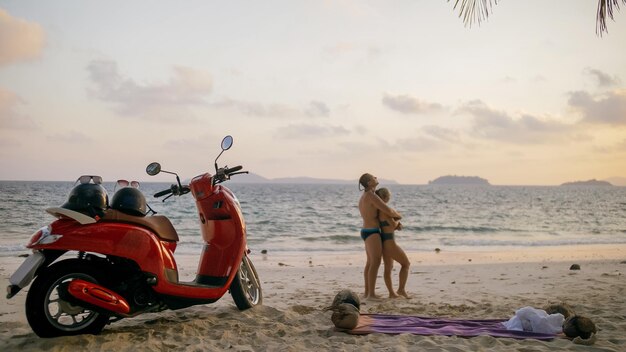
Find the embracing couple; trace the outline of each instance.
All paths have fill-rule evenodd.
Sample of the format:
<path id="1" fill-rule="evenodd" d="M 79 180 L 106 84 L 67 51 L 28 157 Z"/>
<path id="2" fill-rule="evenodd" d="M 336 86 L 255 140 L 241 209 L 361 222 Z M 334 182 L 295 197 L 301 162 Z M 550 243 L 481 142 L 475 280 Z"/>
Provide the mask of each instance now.
<path id="1" fill-rule="evenodd" d="M 394 230 L 402 230 L 402 225 L 399 221 L 402 217 L 400 213 L 389 207 L 386 203 L 390 200 L 391 194 L 386 188 L 376 189 L 378 182 L 377 177 L 367 173 L 361 176 L 359 180 L 359 188 L 363 187 L 363 194 L 360 199 L 359 206 L 360 213 L 363 219 L 363 225 L 361 231 L 361 237 L 365 243 L 367 259 L 364 271 L 365 287 L 364 298 L 381 298 L 375 295 L 375 286 L 379 268 L 381 263 L 381 257 L 384 261 L 384 280 L 388 290 L 390 298 L 404 297 L 409 298 L 405 288 L 408 277 L 410 263 L 405 253 L 396 243 L 394 239 Z M 399 276 L 399 286 L 397 291 L 393 291 L 391 275 L 394 260 L 402 264 Z"/>

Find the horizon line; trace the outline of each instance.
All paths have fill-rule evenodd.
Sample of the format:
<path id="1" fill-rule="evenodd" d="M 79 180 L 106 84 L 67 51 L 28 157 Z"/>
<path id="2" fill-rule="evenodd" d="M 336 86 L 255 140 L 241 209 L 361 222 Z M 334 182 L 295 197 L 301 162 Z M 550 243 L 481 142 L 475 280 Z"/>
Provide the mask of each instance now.
<path id="1" fill-rule="evenodd" d="M 580 181 L 569 181 L 558 184 L 494 184 L 490 183 L 486 184 L 458 183 L 439 184 L 433 183 L 404 183 L 393 180 L 383 180 L 388 182 L 392 182 L 391 185 L 408 186 L 432 186 L 436 187 L 445 186 L 466 186 L 485 187 L 496 186 L 531 187 L 554 187 L 567 186 L 566 183 L 585 182 L 592 180 Z M 319 182 L 284 182 L 275 180 L 288 179 L 296 179 L 301 177 L 281 177 L 274 179 L 265 179 L 266 181 L 236 181 L 231 180 L 227 183 L 242 184 L 290 184 L 313 185 L 348 185 L 353 182 L 350 180 L 340 180 L 306 177 L 306 178 L 321 181 Z M 0 179 L 0 182 L 62 182 L 73 183 L 77 181 L 63 180 L 29 180 L 7 179 Z M 593 180 L 604 181 L 610 184 L 598 187 L 626 187 L 626 184 L 614 184 L 605 180 L 591 179 Z M 139 180 L 140 183 L 155 184 L 169 184 L 173 182 L 165 181 L 143 181 Z M 102 181 L 106 184 L 108 183 L 113 184 L 117 182 L 117 181 Z M 572 186 L 587 186 L 585 185 L 569 185 Z M 592 187 L 595 185 L 586 185 Z M 381 184 L 387 183 L 383 181 Z"/>

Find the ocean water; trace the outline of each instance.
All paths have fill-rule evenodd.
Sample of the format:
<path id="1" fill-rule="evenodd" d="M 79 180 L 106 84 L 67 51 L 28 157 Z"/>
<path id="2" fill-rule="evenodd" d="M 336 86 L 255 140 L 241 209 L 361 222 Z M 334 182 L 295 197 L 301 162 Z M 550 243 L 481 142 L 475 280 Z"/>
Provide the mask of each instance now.
<path id="1" fill-rule="evenodd" d="M 515 247 L 626 243 L 626 187 L 579 187 L 493 186 L 389 185 L 392 195 L 390 205 L 402 213 L 404 229 L 396 233 L 397 242 L 407 251 L 431 251 L 435 248 L 461 251 L 466 250 L 498 250 Z M 357 206 L 361 193 L 355 185 L 281 184 L 251 184 L 225 183 L 239 198 L 247 225 L 249 246 L 252 251 L 287 252 L 340 252 L 363 251 L 363 244 L 359 235 L 361 220 Z M 73 182 L 42 182 L 0 181 L 0 256 L 14 255 L 28 252 L 24 245 L 36 230 L 54 220 L 44 209 L 62 204 L 73 186 Z M 163 203 L 151 196 L 156 192 L 169 187 L 167 183 L 143 183 L 140 188 L 155 211 L 170 218 L 181 239 L 177 252 L 196 253 L 202 245 L 194 199 L 190 194 L 180 197 L 172 197 Z M 113 183 L 104 183 L 111 198 L 114 190 Z"/>

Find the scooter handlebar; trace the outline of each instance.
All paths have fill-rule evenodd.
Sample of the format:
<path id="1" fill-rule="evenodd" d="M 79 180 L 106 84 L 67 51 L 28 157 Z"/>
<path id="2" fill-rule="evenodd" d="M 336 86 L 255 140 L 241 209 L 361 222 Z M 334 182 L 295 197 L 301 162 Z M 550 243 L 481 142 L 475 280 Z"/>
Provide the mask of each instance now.
<path id="1" fill-rule="evenodd" d="M 165 189 L 167 190 L 160 191 L 154 194 L 155 199 L 156 198 L 172 193 L 172 189 L 171 188 L 169 189 Z"/>
<path id="2" fill-rule="evenodd" d="M 231 168 L 229 168 L 226 166 L 222 168 L 217 169 L 215 174 L 213 178 L 213 183 L 214 185 L 225 181 L 230 179 L 230 175 L 231 176 L 235 174 L 247 173 L 247 171 L 241 172 L 237 172 L 242 169 L 242 165 L 239 165 Z"/>
<path id="3" fill-rule="evenodd" d="M 177 185 L 173 184 L 170 188 L 162 191 L 157 192 L 154 196 L 156 198 L 169 194 L 171 195 L 169 196 L 176 195 L 180 196 L 188 193 L 192 190 L 186 185 L 181 185 L 180 187 Z M 168 196 L 167 198 L 163 199 L 163 201 L 164 201 L 170 197 Z"/>
<path id="4" fill-rule="evenodd" d="M 232 168 L 228 168 L 224 171 L 227 175 L 238 171 L 242 169 L 242 166 L 240 165 Z"/>

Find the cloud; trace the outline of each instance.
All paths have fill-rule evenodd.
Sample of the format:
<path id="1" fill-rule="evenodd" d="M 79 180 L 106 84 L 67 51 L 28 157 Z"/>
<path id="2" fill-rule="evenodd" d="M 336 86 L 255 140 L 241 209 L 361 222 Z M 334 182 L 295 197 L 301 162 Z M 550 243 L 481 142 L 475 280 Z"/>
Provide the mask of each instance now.
<path id="1" fill-rule="evenodd" d="M 36 128 L 36 124 L 28 117 L 17 112 L 17 107 L 24 102 L 13 92 L 0 88 L 0 129 L 31 129 Z"/>
<path id="2" fill-rule="evenodd" d="M 285 104 L 272 103 L 268 104 L 234 99 L 226 98 L 211 104 L 211 106 L 218 108 L 226 108 L 235 109 L 246 115 L 250 116 L 274 118 L 300 117 L 304 116 L 311 117 L 326 117 L 330 116 L 331 110 L 324 102 L 312 100 L 305 108 L 301 109 Z"/>
<path id="3" fill-rule="evenodd" d="M 339 55 L 347 53 L 356 51 L 359 47 L 355 44 L 347 42 L 339 42 L 332 45 L 327 46 L 323 48 L 323 51 L 328 54 L 335 55 Z"/>
<path id="4" fill-rule="evenodd" d="M 206 147 L 206 141 L 198 138 L 194 139 L 185 138 L 185 139 L 168 140 L 162 144 L 166 149 L 179 151 L 182 150 L 204 150 Z"/>
<path id="5" fill-rule="evenodd" d="M 299 124 L 295 125 L 293 124 L 278 129 L 278 133 L 282 138 L 293 139 L 317 139 L 321 138 L 341 136 L 350 134 L 350 131 L 343 127 L 339 126 L 327 126 L 307 124 Z"/>
<path id="6" fill-rule="evenodd" d="M 367 127 L 363 125 L 357 125 L 354 127 L 354 131 L 360 135 L 364 135 L 369 131 Z"/>
<path id="7" fill-rule="evenodd" d="M 467 103 L 459 108 L 458 112 L 468 113 L 474 117 L 472 124 L 472 134 L 477 137 L 511 143 L 527 144 L 530 143 L 545 143 L 560 142 L 580 137 L 573 135 L 575 126 L 548 119 L 541 119 L 529 114 L 523 114 L 518 118 L 514 118 L 510 116 L 505 112 L 495 110 L 489 107 L 483 102 L 479 100 L 475 100 Z"/>
<path id="8" fill-rule="evenodd" d="M 417 135 L 413 137 L 400 139 L 396 141 L 396 147 L 409 151 L 433 151 L 450 149 L 454 145 L 463 144 L 460 133 L 454 130 L 434 125 L 429 125 L 421 128 Z M 468 145 L 465 147 L 472 147 Z"/>
<path id="9" fill-rule="evenodd" d="M 222 100 L 211 104 L 213 107 L 222 108 L 230 108 L 235 109 L 248 116 L 267 117 L 274 117 L 278 118 L 285 117 L 290 117 L 302 115 L 302 112 L 294 108 L 284 104 L 262 104 L 262 103 L 239 100 L 228 98 Z"/>
<path id="10" fill-rule="evenodd" d="M 616 76 L 611 77 L 610 75 L 599 70 L 590 68 L 585 68 L 584 73 L 596 79 L 599 86 L 602 87 L 607 87 L 614 86 L 620 83 L 620 79 Z"/>
<path id="11" fill-rule="evenodd" d="M 610 145 L 596 146 L 593 148 L 594 152 L 599 153 L 605 154 L 610 153 L 619 153 L 626 152 L 626 139 L 624 139 L 620 142 L 614 143 Z"/>
<path id="12" fill-rule="evenodd" d="M 626 125 L 626 90 L 617 90 L 593 97 L 590 93 L 583 91 L 578 91 L 570 92 L 568 103 L 570 107 L 581 114 L 583 122 L 616 125 Z"/>
<path id="13" fill-rule="evenodd" d="M 155 117 L 180 118 L 189 114 L 186 110 L 190 107 L 200 105 L 206 105 L 204 98 L 212 91 L 212 81 L 208 73 L 187 67 L 174 67 L 173 77 L 166 83 L 138 84 L 133 79 L 124 77 L 119 73 L 116 61 L 98 60 L 90 63 L 87 67 L 91 80 L 96 88 L 90 93 L 101 100 L 115 104 L 115 109 L 119 114 L 154 118 Z"/>
<path id="14" fill-rule="evenodd" d="M 381 48 L 372 45 L 367 48 L 367 53 L 369 58 L 375 58 L 380 56 L 383 54 L 383 50 Z"/>
<path id="15" fill-rule="evenodd" d="M 458 132 L 453 130 L 433 125 L 430 125 L 422 127 L 422 131 L 428 135 L 440 140 L 449 142 L 454 143 L 458 143 L 460 140 L 460 136 Z"/>
<path id="16" fill-rule="evenodd" d="M 336 43 L 322 48 L 323 53 L 332 57 L 344 57 L 350 55 L 353 57 L 364 57 L 368 59 L 375 59 L 379 57 L 383 54 L 383 50 L 379 47 L 375 45 L 367 45 L 348 42 L 338 42 Z"/>
<path id="17" fill-rule="evenodd" d="M 322 102 L 318 101 L 311 101 L 309 107 L 305 110 L 305 114 L 310 117 L 328 117 L 330 114 L 330 110 L 326 104 Z"/>
<path id="18" fill-rule="evenodd" d="M 517 79 L 507 75 L 499 80 L 501 82 L 505 84 L 516 83 L 517 81 Z"/>
<path id="19" fill-rule="evenodd" d="M 4 10 L 0 8 L 0 66 L 7 65 L 16 62 L 35 58 L 39 56 L 44 44 L 44 32 L 40 25 L 23 20 L 15 18 L 10 15 Z"/>
<path id="20" fill-rule="evenodd" d="M 3 139 L 0 139 L 0 154 L 9 154 L 14 152 L 7 150 L 10 148 L 20 147 L 20 142 L 14 139 L 5 138 L 1 138 Z"/>
<path id="21" fill-rule="evenodd" d="M 395 96 L 385 93 L 382 100 L 382 103 L 389 108 L 404 114 L 419 114 L 438 111 L 442 110 L 443 106 L 437 103 L 431 103 L 422 101 L 414 97 L 407 95 L 395 95 Z"/>
<path id="22" fill-rule="evenodd" d="M 449 147 L 449 144 L 437 139 L 425 137 L 426 136 L 417 136 L 415 137 L 400 139 L 396 141 L 396 145 L 401 149 L 409 151 L 432 151 L 445 149 Z"/>
<path id="23" fill-rule="evenodd" d="M 203 134 L 198 136 L 186 136 L 179 138 L 175 139 L 171 139 L 163 142 L 163 147 L 168 150 L 175 151 L 177 154 L 181 151 L 211 150 L 218 146 L 217 141 L 222 137 L 214 134 Z"/>
<path id="24" fill-rule="evenodd" d="M 71 144 L 75 144 L 82 145 L 89 144 L 93 143 L 93 139 L 92 139 L 86 135 L 79 132 L 73 131 L 67 131 L 69 132 L 54 134 L 56 135 L 51 135 L 46 137 L 49 141 L 56 142 L 61 142 Z"/>

